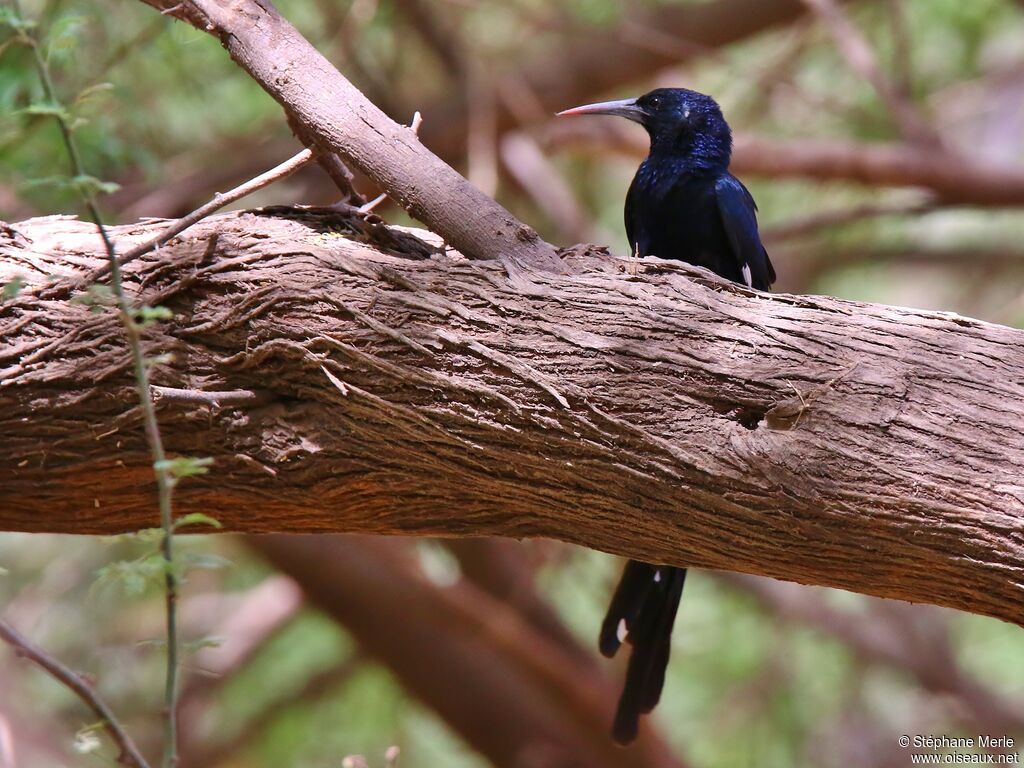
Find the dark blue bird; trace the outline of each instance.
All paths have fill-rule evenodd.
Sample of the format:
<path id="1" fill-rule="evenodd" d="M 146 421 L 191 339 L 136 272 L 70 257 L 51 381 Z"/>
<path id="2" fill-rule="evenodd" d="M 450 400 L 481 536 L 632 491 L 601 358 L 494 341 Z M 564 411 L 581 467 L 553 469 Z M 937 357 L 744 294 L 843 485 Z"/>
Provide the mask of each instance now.
<path id="1" fill-rule="evenodd" d="M 642 124 L 650 136 L 650 150 L 631 183 L 625 203 L 625 230 L 634 255 L 676 259 L 707 268 L 726 279 L 760 290 L 769 290 L 776 275 L 759 235 L 755 203 L 745 186 L 728 171 L 732 147 L 731 131 L 713 98 L 690 90 L 662 88 L 633 99 L 592 104 L 560 112 L 559 116 L 588 115 L 618 115 Z M 670 652 L 671 634 L 687 570 L 632 561 L 627 563 L 602 626 L 599 645 L 604 656 L 613 657 L 624 640 L 634 646 L 613 727 L 613 738 L 625 745 L 636 738 L 640 714 L 650 712 L 660 699 Z"/>

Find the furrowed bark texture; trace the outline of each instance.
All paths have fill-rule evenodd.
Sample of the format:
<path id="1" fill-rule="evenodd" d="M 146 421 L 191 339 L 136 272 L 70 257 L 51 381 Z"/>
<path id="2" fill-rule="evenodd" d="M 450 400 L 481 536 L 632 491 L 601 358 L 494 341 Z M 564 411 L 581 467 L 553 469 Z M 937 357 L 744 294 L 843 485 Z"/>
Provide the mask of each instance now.
<path id="1" fill-rule="evenodd" d="M 187 480 L 177 491 L 177 512 L 205 511 L 234 531 L 335 531 L 429 535 L 544 536 L 656 562 L 741 571 L 954 607 L 1021 623 L 1024 604 L 1024 332 L 960 317 L 815 297 L 752 294 L 674 262 L 624 261 L 581 249 L 564 255 L 565 274 L 522 270 L 440 254 L 409 234 L 323 212 L 277 210 L 214 217 L 128 269 L 128 289 L 143 302 L 171 307 L 175 319 L 150 330 L 150 354 L 173 353 L 174 361 L 155 369 L 155 385 L 193 392 L 159 399 L 164 438 L 171 453 L 216 458 L 211 475 Z M 156 524 L 150 471 L 119 325 L 109 312 L 92 313 L 82 304 L 40 299 L 32 286 L 46 275 L 78 274 L 101 263 L 93 226 L 59 217 L 17 223 L 3 235 L 0 279 L 24 273 L 31 285 L 0 311 L 0 529 L 108 534 Z M 154 233 L 155 223 L 116 229 L 119 251 Z M 228 392 L 219 408 L 193 391 Z"/>

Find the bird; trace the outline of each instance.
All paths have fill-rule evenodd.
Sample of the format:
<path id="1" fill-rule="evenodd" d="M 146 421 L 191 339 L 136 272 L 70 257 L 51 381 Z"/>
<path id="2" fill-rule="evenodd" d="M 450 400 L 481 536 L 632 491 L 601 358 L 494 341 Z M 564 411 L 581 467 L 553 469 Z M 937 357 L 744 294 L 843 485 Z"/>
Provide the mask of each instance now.
<path id="1" fill-rule="evenodd" d="M 606 115 L 622 116 L 645 127 L 651 141 L 648 155 L 640 165 L 627 192 L 624 212 L 626 235 L 633 255 L 674 259 L 706 268 L 725 279 L 767 292 L 777 277 L 759 233 L 754 199 L 744 185 L 729 172 L 733 135 L 718 103 L 709 95 L 682 88 L 658 88 L 636 98 L 589 104 L 561 111 L 557 116 Z M 628 560 L 600 630 L 599 651 L 612 659 L 624 642 L 633 646 L 612 728 L 612 739 L 625 746 L 637 738 L 640 715 L 650 713 L 660 700 L 671 648 L 671 636 L 687 572 L 684 568 Z"/>

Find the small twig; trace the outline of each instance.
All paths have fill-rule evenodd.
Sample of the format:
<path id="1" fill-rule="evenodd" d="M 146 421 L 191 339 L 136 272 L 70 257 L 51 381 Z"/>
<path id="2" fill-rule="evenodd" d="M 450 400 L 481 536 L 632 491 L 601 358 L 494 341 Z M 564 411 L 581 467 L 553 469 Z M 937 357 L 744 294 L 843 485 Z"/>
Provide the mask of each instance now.
<path id="1" fill-rule="evenodd" d="M 207 405 L 215 408 L 232 405 L 252 404 L 269 400 L 272 394 L 267 391 L 241 390 L 213 391 L 206 391 L 176 388 L 152 385 L 151 392 L 157 400 L 167 400 L 173 402 Z"/>
<path id="2" fill-rule="evenodd" d="M 48 674 L 73 692 L 100 718 L 103 728 L 121 751 L 121 761 L 131 764 L 139 768 L 151 768 L 129 735 L 120 724 L 109 707 L 83 678 L 26 638 L 4 620 L 0 618 L 0 638 L 13 647 L 18 655 L 30 660 L 45 670 Z"/>
<path id="3" fill-rule="evenodd" d="M 159 248 L 181 232 L 225 206 L 238 200 L 272 183 L 291 175 L 310 162 L 314 157 L 314 151 L 305 149 L 281 164 L 225 193 L 217 193 L 210 201 L 183 217 L 173 222 L 157 236 L 146 242 L 129 250 L 116 259 L 118 266 L 122 267 L 141 256 Z M 111 271 L 111 265 L 107 264 L 91 273 L 82 280 L 86 283 L 96 282 Z"/>
<path id="4" fill-rule="evenodd" d="M 834 0 L 802 0 L 819 17 L 828 29 L 840 52 L 851 68 L 870 83 L 895 120 L 906 138 L 927 145 L 941 147 L 942 141 L 935 129 L 908 100 L 904 99 L 882 72 L 866 39 Z"/>
<path id="5" fill-rule="evenodd" d="M 382 193 L 377 197 L 357 209 L 360 214 L 366 214 L 371 212 L 388 198 L 387 193 Z M 420 111 L 416 111 L 413 116 L 410 127 L 414 134 L 418 134 L 419 128 L 423 121 Z"/>

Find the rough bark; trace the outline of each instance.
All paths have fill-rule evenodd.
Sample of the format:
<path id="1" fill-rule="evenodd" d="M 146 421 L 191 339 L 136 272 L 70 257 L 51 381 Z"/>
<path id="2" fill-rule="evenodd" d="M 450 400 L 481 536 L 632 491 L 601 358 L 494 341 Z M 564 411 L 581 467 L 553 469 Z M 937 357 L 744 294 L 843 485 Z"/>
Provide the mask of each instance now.
<path id="1" fill-rule="evenodd" d="M 521 271 L 436 253 L 412 235 L 327 213 L 278 211 L 226 215 L 209 220 L 129 270 L 128 288 L 144 302 L 169 306 L 176 317 L 150 333 L 151 350 L 176 356 L 155 371 L 155 384 L 175 389 L 233 392 L 220 407 L 191 397 L 160 399 L 165 442 L 173 453 L 215 457 L 214 474 L 184 483 L 177 493 L 178 512 L 206 511 L 234 531 L 340 531 L 445 535 L 545 536 L 653 561 L 742 571 L 955 607 L 1021 623 L 1024 589 L 1021 415 L 1024 411 L 1024 332 L 954 316 L 813 297 L 755 295 L 669 261 L 620 262 L 600 253 L 568 253 L 565 274 Z M 149 468 L 118 323 L 108 314 L 25 290 L 0 313 L 0 527 L 11 530 L 110 533 L 155 524 Z M 48 275 L 79 274 L 102 260 L 94 228 L 70 218 L 53 217 L 18 223 L 4 235 L 0 279 L 21 272 L 32 286 Z M 154 223 L 116 230 L 120 250 L 153 234 Z M 387 244 L 384 252 L 354 238 Z"/>

